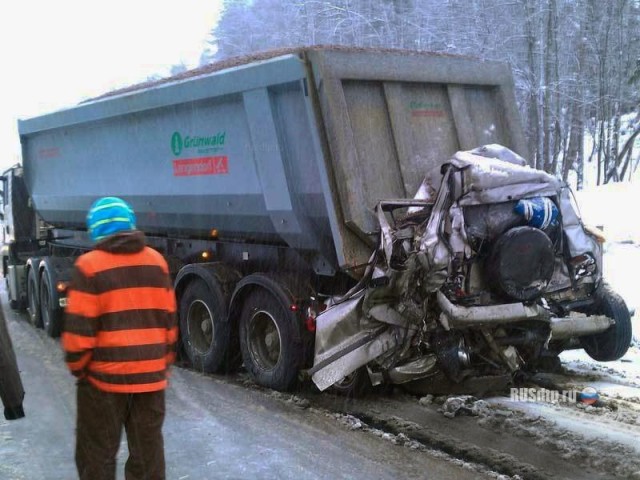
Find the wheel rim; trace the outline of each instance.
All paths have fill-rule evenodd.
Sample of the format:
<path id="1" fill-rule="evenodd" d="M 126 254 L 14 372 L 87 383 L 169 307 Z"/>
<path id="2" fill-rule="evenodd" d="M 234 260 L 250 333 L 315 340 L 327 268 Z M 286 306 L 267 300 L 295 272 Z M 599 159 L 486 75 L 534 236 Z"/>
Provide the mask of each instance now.
<path id="1" fill-rule="evenodd" d="M 31 278 L 28 283 L 28 290 L 29 312 L 29 316 L 32 323 L 34 323 L 37 315 L 37 310 L 38 306 L 36 297 L 35 286 L 34 282 Z"/>
<path id="2" fill-rule="evenodd" d="M 41 302 L 41 316 L 44 328 L 48 329 L 50 321 L 49 313 L 50 301 L 50 297 L 49 292 L 45 285 L 42 285 Z"/>
<path id="3" fill-rule="evenodd" d="M 257 310 L 252 315 L 249 322 L 248 339 L 249 352 L 254 363 L 262 369 L 266 371 L 273 370 L 277 365 L 280 359 L 281 353 L 281 334 L 277 324 L 274 318 L 269 312 L 262 310 Z"/>
<path id="4" fill-rule="evenodd" d="M 356 380 L 358 374 L 358 370 L 355 371 L 349 374 L 341 380 L 335 383 L 334 387 L 341 389 L 348 389 L 352 387 Z"/>
<path id="5" fill-rule="evenodd" d="M 198 353 L 203 354 L 210 350 L 214 337 L 214 326 L 213 315 L 206 303 L 199 299 L 193 301 L 189 307 L 187 318 L 188 334 L 189 341 L 192 346 Z"/>

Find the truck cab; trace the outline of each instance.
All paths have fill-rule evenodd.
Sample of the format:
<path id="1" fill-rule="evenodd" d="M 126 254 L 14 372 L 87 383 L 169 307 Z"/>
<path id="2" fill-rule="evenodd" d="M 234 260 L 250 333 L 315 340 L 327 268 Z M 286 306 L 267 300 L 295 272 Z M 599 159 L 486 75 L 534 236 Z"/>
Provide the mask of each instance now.
<path id="1" fill-rule="evenodd" d="M 1 179 L 2 183 L 2 197 L 1 214 L 2 226 L 1 230 L 2 244 L 1 250 L 3 275 L 5 279 L 9 300 L 12 308 L 22 308 L 26 306 L 26 260 L 37 250 L 36 233 L 36 216 L 31 204 L 24 180 L 22 166 L 16 165 L 3 172 Z"/>

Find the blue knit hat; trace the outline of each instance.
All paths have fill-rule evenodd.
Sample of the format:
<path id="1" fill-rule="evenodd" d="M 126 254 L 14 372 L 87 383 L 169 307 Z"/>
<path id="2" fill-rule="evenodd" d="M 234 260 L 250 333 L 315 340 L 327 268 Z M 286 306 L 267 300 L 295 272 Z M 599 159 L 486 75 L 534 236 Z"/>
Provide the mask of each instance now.
<path id="1" fill-rule="evenodd" d="M 136 226 L 136 219 L 134 211 L 128 203 L 121 199 L 116 197 L 104 197 L 94 202 L 87 215 L 87 225 L 91 240 L 95 243 L 99 242 L 109 236 L 125 231 L 135 230 Z"/>

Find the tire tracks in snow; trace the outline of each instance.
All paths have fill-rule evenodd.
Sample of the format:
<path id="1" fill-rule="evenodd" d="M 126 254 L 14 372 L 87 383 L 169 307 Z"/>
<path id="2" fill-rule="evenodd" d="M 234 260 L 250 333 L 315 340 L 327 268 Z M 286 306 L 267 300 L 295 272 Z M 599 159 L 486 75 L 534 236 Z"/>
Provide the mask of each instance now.
<path id="1" fill-rule="evenodd" d="M 438 410 L 438 405 L 420 405 L 417 398 L 402 394 L 391 397 L 373 397 L 356 400 L 347 400 L 326 394 L 306 396 L 313 404 L 318 403 L 329 410 L 336 410 L 354 416 L 383 430 L 396 434 L 403 434 L 427 446 L 444 452 L 456 458 L 483 465 L 489 469 L 511 477 L 533 480 L 555 478 L 583 479 L 596 473 L 579 465 L 569 463 L 554 451 L 536 445 L 530 438 L 517 436 L 501 428 L 494 428 L 489 424 L 481 425 L 479 421 L 482 417 L 458 416 L 452 419 L 444 417 Z M 513 412 L 503 409 L 490 416 L 497 419 L 498 424 L 504 423 L 499 419 L 505 420 L 514 416 Z"/>

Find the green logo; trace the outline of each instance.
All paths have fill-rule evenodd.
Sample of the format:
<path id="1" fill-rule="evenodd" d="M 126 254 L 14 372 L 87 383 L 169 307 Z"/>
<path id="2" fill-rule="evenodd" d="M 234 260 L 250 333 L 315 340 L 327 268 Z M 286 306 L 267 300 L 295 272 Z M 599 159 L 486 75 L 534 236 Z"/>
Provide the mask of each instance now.
<path id="1" fill-rule="evenodd" d="M 173 133 L 171 140 L 171 147 L 172 151 L 175 156 L 179 156 L 181 154 L 183 147 L 183 142 L 182 137 L 180 133 L 176 131 L 176 132 Z"/>
<path id="2" fill-rule="evenodd" d="M 182 133 L 175 131 L 171 138 L 171 148 L 174 155 L 178 156 L 182 153 L 184 149 L 189 149 L 196 148 L 200 153 L 220 151 L 224 147 L 226 132 L 222 131 L 212 135 L 206 136 L 193 136 L 187 135 L 183 137 Z"/>

